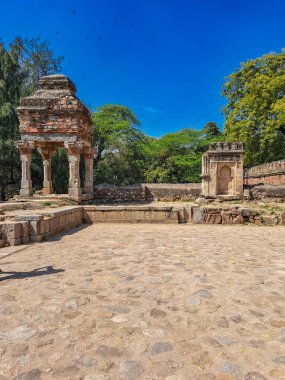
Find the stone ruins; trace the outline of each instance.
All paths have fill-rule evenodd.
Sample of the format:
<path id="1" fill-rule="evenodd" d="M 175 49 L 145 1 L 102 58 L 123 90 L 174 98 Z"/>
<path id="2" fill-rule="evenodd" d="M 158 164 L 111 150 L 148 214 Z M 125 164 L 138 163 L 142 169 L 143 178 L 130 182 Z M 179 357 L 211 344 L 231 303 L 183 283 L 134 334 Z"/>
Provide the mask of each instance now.
<path id="1" fill-rule="evenodd" d="M 284 307 L 285 186 L 265 186 L 265 182 L 279 184 L 285 177 L 285 161 L 249 169 L 243 192 L 243 143 L 213 143 L 203 156 L 202 183 L 188 184 L 139 184 L 128 186 L 93 185 L 93 165 L 92 128 L 90 113 L 76 97 L 74 84 L 62 74 L 41 78 L 39 90 L 22 100 L 18 110 L 21 138 L 17 143 L 22 161 L 21 194 L 0 205 L 0 379 L 27 380 L 51 380 L 55 379 L 82 380 L 268 380 L 285 379 L 284 332 L 285 328 Z M 56 149 L 67 149 L 69 160 L 69 195 L 54 196 L 52 185 L 51 160 Z M 41 153 L 44 166 L 43 195 L 32 197 L 31 165 L 32 151 L 36 148 Z M 80 171 L 82 158 L 85 163 L 85 178 Z M 249 181 L 257 181 L 258 185 L 251 186 Z M 85 180 L 81 186 L 80 175 Z M 245 223 L 253 228 L 244 228 Z"/>
<path id="2" fill-rule="evenodd" d="M 213 197 L 220 196 L 227 197 L 225 196 L 242 197 L 243 193 L 243 144 L 239 142 L 219 142 L 210 144 L 209 150 L 203 154 L 202 161 L 202 195 Z"/>
<path id="3" fill-rule="evenodd" d="M 207 224 L 230 224 L 285 225 L 285 160 L 254 167 L 243 172 L 243 142 L 216 142 L 211 144 L 202 158 L 202 183 L 172 184 L 139 184 L 127 186 L 113 186 L 105 184 L 93 186 L 93 161 L 94 155 L 91 113 L 77 98 L 75 86 L 66 76 L 59 74 L 42 77 L 39 82 L 39 89 L 30 96 L 21 99 L 17 112 L 19 117 L 21 140 L 16 142 L 22 164 L 22 176 L 20 194 L 9 202 L 0 205 L 0 248 L 44 240 L 55 234 L 68 230 L 83 223 L 93 224 L 106 223 L 153 223 L 176 224 L 180 223 Z M 67 149 L 69 164 L 69 186 L 68 193 L 57 196 L 53 194 L 51 163 L 52 158 L 57 149 Z M 39 151 L 43 159 L 44 175 L 42 196 L 33 197 L 33 190 L 31 176 L 31 165 L 32 153 L 35 148 Z M 84 160 L 85 173 L 80 173 L 80 160 Z"/>
<path id="4" fill-rule="evenodd" d="M 17 109 L 20 125 L 21 140 L 16 142 L 16 146 L 19 148 L 22 165 L 22 175 L 20 195 L 27 197 L 33 195 L 30 167 L 33 149 L 37 148 L 42 156 L 44 169 L 43 195 L 53 194 L 51 172 L 51 160 L 53 155 L 59 148 L 63 148 L 67 149 L 69 162 L 69 188 L 68 192 L 70 197 L 80 200 L 93 199 L 93 160 L 94 152 L 92 146 L 92 124 L 90 112 L 75 96 L 76 89 L 73 83 L 65 76 L 60 74 L 42 77 L 39 82 L 39 89 L 29 96 L 20 100 L 20 105 Z M 80 182 L 79 163 L 82 154 L 85 164 L 85 177 L 83 189 Z"/>

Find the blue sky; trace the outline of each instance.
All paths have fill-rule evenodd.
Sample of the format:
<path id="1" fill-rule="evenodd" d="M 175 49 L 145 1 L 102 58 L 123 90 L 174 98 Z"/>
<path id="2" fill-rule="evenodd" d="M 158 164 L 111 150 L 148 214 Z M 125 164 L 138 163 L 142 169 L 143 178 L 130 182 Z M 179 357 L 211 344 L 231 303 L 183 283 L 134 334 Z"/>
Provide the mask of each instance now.
<path id="1" fill-rule="evenodd" d="M 209 121 L 215 121 L 221 128 L 224 122 L 221 110 L 226 101 L 221 95 L 221 90 L 225 77 L 240 66 L 240 62 L 274 51 L 280 52 L 281 48 L 285 46 L 285 31 L 284 24 L 285 0 L 163 0 L 77 0 L 15 1 L 0 0 L 1 19 L 0 36 L 6 45 L 17 35 L 29 38 L 39 36 L 49 41 L 56 54 L 65 56 L 62 72 L 71 78 L 77 87 L 77 95 L 85 104 L 95 110 L 100 104 L 115 103 L 129 106 L 141 121 L 143 131 L 155 137 L 187 127 L 200 129 Z"/>

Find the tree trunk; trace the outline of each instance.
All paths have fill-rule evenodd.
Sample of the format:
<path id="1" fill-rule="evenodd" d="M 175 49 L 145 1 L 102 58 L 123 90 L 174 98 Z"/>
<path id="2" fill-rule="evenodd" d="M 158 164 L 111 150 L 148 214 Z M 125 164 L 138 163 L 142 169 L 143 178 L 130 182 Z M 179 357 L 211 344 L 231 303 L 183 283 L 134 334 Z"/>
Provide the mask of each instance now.
<path id="1" fill-rule="evenodd" d="M 5 188 L 3 185 L 1 188 L 1 194 L 0 192 L 1 196 L 1 201 L 5 201 Z"/>

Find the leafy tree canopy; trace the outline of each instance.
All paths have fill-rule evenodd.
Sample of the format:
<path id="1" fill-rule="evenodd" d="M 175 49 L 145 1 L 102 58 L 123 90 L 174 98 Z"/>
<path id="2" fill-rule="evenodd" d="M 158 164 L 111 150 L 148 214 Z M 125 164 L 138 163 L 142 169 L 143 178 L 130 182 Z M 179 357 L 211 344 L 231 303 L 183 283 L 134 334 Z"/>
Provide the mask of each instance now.
<path id="1" fill-rule="evenodd" d="M 23 78 L 15 49 L 7 51 L 2 43 L 0 43 L 0 199 L 5 200 L 7 194 L 12 195 L 15 191 L 20 178 L 20 165 L 18 153 L 16 148 L 14 145 L 14 141 L 19 137 L 18 126 L 18 119 L 15 109 L 18 104 L 20 96 L 20 90 Z"/>
<path id="2" fill-rule="evenodd" d="M 36 89 L 38 81 L 40 77 L 60 72 L 63 59 L 63 56 L 56 57 L 47 40 L 42 41 L 39 37 L 29 39 L 25 38 L 17 37 L 10 45 L 13 50 L 17 53 L 20 66 L 25 76 L 25 80 L 22 86 L 22 96 L 28 95 Z"/>
<path id="3" fill-rule="evenodd" d="M 220 128 L 217 126 L 215 122 L 211 122 L 210 120 L 204 127 L 202 131 L 206 136 L 206 138 L 212 138 L 220 136 L 221 134 Z"/>
<path id="4" fill-rule="evenodd" d="M 101 160 L 103 151 L 107 149 L 119 139 L 122 139 L 131 144 L 142 138 L 143 135 L 139 128 L 140 123 L 136 117 L 128 107 L 114 104 L 109 104 L 98 107 L 97 111 L 93 113 L 92 119 L 93 121 L 94 144 L 97 149 L 97 161 Z"/>
<path id="5" fill-rule="evenodd" d="M 0 199 L 4 200 L 13 195 L 19 187 L 20 179 L 20 163 L 18 150 L 14 145 L 14 141 L 19 139 L 19 128 L 17 115 L 15 110 L 19 103 L 20 97 L 28 95 L 36 89 L 38 78 L 43 75 L 52 74 L 59 71 L 61 66 L 62 57 L 55 57 L 49 46 L 47 41 L 41 41 L 39 37 L 32 39 L 22 39 L 18 37 L 10 44 L 10 48 L 6 49 L 3 43 L 0 43 Z M 33 182 L 36 188 L 41 186 L 43 178 L 42 161 L 38 152 L 34 152 L 31 168 Z M 63 162 L 59 160 L 59 165 Z"/>
<path id="6" fill-rule="evenodd" d="M 94 145 L 97 151 L 95 162 L 95 183 L 128 184 L 142 181 L 143 177 L 144 156 L 143 145 L 147 138 L 139 129 L 140 122 L 129 108 L 121 105 L 111 104 L 99 107 L 92 117 L 94 126 Z"/>
<path id="7" fill-rule="evenodd" d="M 172 183 L 179 182 L 200 182 L 201 164 L 201 155 L 207 150 L 209 143 L 213 141 L 212 139 L 206 138 L 204 132 L 191 129 L 185 129 L 175 133 L 165 135 L 159 139 L 151 139 L 148 144 L 148 148 L 149 164 L 145 173 L 146 182 L 168 182 Z M 214 141 L 221 140 L 221 137 L 213 139 Z"/>
<path id="8" fill-rule="evenodd" d="M 226 118 L 224 131 L 226 139 L 230 141 L 237 140 L 242 141 L 246 143 L 246 149 L 245 162 L 247 166 L 251 166 L 284 158 L 285 148 L 285 48 L 280 54 L 274 53 L 267 54 L 255 59 L 241 64 L 241 68 L 237 70 L 228 77 L 223 87 L 223 94 L 229 102 L 224 109 L 225 118 Z"/>
<path id="9" fill-rule="evenodd" d="M 95 170 L 95 183 L 99 184 L 104 182 L 119 185 L 131 184 L 141 182 L 200 182 L 201 162 L 202 153 L 206 151 L 210 142 L 222 140 L 222 136 L 218 127 L 212 122 L 208 123 L 202 131 L 191 129 L 185 129 L 175 133 L 165 135 L 158 139 L 146 136 L 139 130 L 140 123 L 129 108 L 119 105 L 108 105 L 100 107 L 93 115 L 94 133 L 94 144 L 97 149 L 97 154 Z"/>

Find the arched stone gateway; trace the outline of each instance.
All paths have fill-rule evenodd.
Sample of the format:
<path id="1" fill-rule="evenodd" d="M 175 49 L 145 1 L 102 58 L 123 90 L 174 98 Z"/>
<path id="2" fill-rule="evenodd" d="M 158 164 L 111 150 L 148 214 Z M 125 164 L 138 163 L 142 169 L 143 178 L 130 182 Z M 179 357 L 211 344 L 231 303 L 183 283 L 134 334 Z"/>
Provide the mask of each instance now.
<path id="1" fill-rule="evenodd" d="M 202 194 L 205 196 L 210 196 L 214 197 L 218 196 L 241 197 L 243 194 L 243 143 L 239 142 L 217 142 L 210 145 L 209 150 L 203 154 L 202 161 Z"/>
<path id="2" fill-rule="evenodd" d="M 25 196 L 33 196 L 30 164 L 31 166 L 32 149 L 37 148 L 42 156 L 44 169 L 43 194 L 52 194 L 51 161 L 53 155 L 58 148 L 66 148 L 68 153 L 69 165 L 69 188 L 68 192 L 70 196 L 79 200 L 84 199 L 91 199 L 93 196 L 93 164 L 94 150 L 92 146 L 92 126 L 91 115 L 87 108 L 79 101 L 75 95 L 76 89 L 73 83 L 65 76 L 61 74 L 57 74 L 43 77 L 39 80 L 39 89 L 29 96 L 20 100 L 20 105 L 17 109 L 20 125 L 21 140 L 16 142 L 16 146 L 19 148 L 22 165 L 22 175 L 20 195 Z M 85 181 L 82 189 L 80 181 L 79 164 L 82 153 L 85 163 Z"/>

